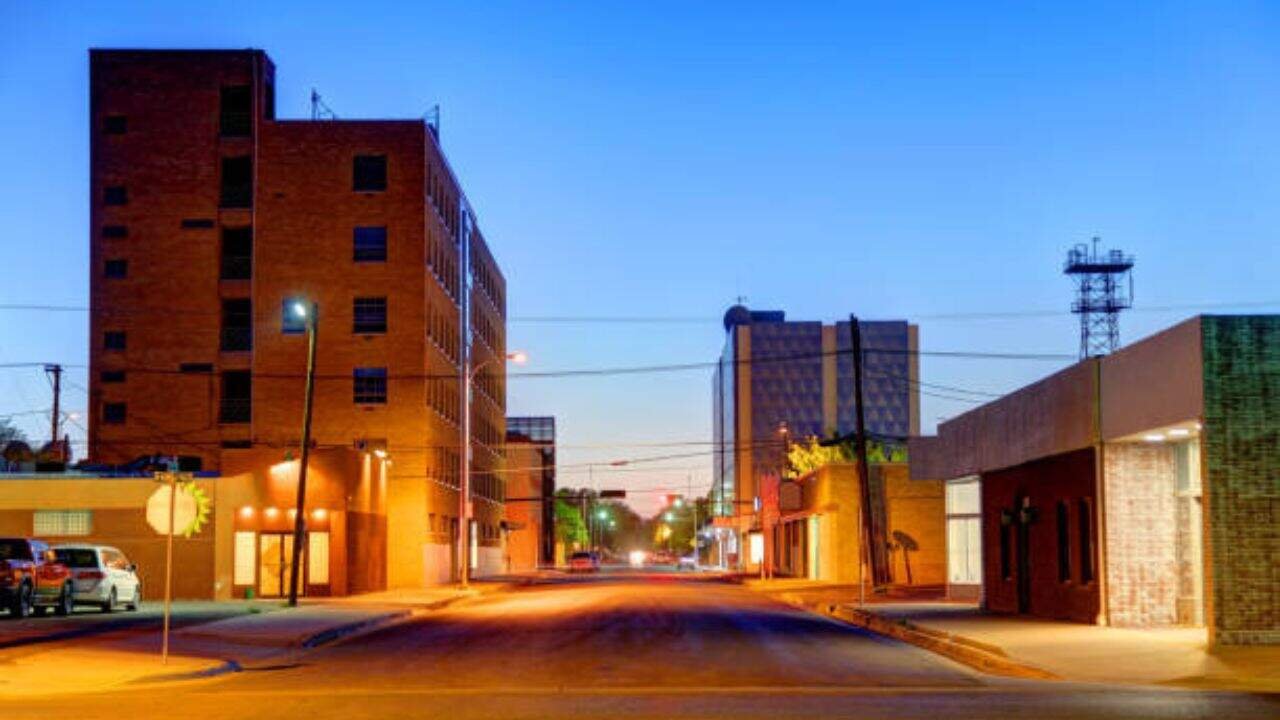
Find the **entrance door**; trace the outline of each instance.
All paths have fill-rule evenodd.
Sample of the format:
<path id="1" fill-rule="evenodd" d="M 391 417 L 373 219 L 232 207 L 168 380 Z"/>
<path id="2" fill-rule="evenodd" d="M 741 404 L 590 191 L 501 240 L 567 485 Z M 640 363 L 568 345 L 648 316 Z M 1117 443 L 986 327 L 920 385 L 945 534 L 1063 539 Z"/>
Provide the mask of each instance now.
<path id="1" fill-rule="evenodd" d="M 261 533 L 259 537 L 259 597 L 283 597 L 288 593 L 293 547 L 293 535 L 289 533 Z M 305 594 L 306 583 L 304 578 L 299 578 L 299 594 Z M 301 567 L 306 568 L 305 551 Z"/>

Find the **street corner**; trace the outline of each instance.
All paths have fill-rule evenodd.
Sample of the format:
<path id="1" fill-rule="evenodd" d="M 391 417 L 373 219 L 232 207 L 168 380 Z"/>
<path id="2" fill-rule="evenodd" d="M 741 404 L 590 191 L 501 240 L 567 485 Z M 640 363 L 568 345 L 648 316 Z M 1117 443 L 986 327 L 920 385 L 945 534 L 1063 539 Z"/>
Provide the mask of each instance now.
<path id="1" fill-rule="evenodd" d="M 233 661 L 211 657 L 172 655 L 163 663 L 159 653 L 120 649 L 93 649 L 70 647 L 57 647 L 8 659 L 0 665 L 0 697 L 30 697 L 98 693 L 123 688 L 210 678 L 237 670 L 239 666 Z"/>

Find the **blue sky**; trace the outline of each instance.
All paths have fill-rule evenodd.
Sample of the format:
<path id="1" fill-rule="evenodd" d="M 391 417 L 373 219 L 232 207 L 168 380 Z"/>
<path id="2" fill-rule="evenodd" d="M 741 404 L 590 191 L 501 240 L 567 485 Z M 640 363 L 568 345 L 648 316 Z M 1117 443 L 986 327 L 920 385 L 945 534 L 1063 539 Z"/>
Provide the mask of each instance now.
<path id="1" fill-rule="evenodd" d="M 1280 182 L 1280 12 L 1261 3 L 1163 3 L 1149 12 L 1115 3 L 904 4 L 646 3 L 364 3 L 155 3 L 9 2 L 0 7 L 0 211 L 3 222 L 0 303 L 85 304 L 87 296 L 87 49 L 92 46 L 262 47 L 278 65 L 280 115 L 305 117 L 312 86 L 341 117 L 413 117 L 440 103 L 444 142 L 508 280 L 511 345 L 530 352 L 529 371 L 714 360 L 724 339 L 718 316 L 741 294 L 752 307 L 785 309 L 791 318 L 833 320 L 848 314 L 918 321 L 924 349 L 1075 353 L 1078 325 L 1070 314 L 980 321 L 928 317 L 959 312 L 1066 310 L 1072 289 L 1059 270 L 1067 247 L 1095 235 L 1136 255 L 1137 309 L 1122 320 L 1122 338 L 1131 341 L 1193 313 L 1150 308 L 1211 303 L 1279 301 Z M 710 433 L 709 375 L 699 372 L 583 379 L 512 379 L 510 412 L 557 415 L 566 465 L 671 452 L 632 444 L 707 441 Z M 0 361 L 87 361 L 86 315 L 0 311 Z M 924 359 L 924 380 L 986 391 L 1010 390 L 1062 364 Z M 708 458 L 670 460 L 662 472 L 595 473 L 597 483 L 644 489 L 709 479 Z M 0 369 L 0 415 L 48 408 L 49 389 L 37 369 Z M 518 320 L 545 315 L 672 316 L 706 321 L 650 324 L 545 324 Z M 970 405 L 925 397 L 925 427 Z M 13 420 L 38 435 L 48 421 L 23 414 Z M 586 475 L 566 467 L 561 484 L 579 484 Z M 81 409 L 86 397 L 73 386 L 66 401 Z"/>

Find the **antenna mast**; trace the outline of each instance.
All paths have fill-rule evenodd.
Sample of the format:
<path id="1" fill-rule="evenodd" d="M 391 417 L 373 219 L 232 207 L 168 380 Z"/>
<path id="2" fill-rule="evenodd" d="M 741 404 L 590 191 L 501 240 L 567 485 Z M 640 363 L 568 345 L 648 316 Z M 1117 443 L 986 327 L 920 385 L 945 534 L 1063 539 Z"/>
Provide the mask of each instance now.
<path id="1" fill-rule="evenodd" d="M 1132 270 L 1135 258 L 1115 248 L 1102 254 L 1098 249 L 1099 237 L 1092 238 L 1092 246 L 1081 243 L 1069 250 L 1063 272 L 1072 278 L 1077 287 L 1076 299 L 1072 302 L 1072 312 L 1080 316 L 1080 358 L 1105 355 L 1115 351 L 1119 346 L 1119 312 L 1132 307 L 1133 295 Z"/>

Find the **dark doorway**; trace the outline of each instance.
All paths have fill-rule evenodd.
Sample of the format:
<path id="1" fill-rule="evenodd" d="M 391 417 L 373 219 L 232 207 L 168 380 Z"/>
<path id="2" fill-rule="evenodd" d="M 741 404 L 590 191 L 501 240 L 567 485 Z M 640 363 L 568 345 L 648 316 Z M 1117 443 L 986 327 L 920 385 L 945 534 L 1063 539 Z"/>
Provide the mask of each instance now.
<path id="1" fill-rule="evenodd" d="M 1030 498 L 1024 495 L 1018 495 L 1015 499 L 1015 511 L 1014 524 L 1016 536 L 1016 560 L 1017 564 L 1016 577 L 1017 605 L 1019 613 L 1025 614 L 1030 612 L 1031 595 L 1030 527 L 1032 516 Z"/>

